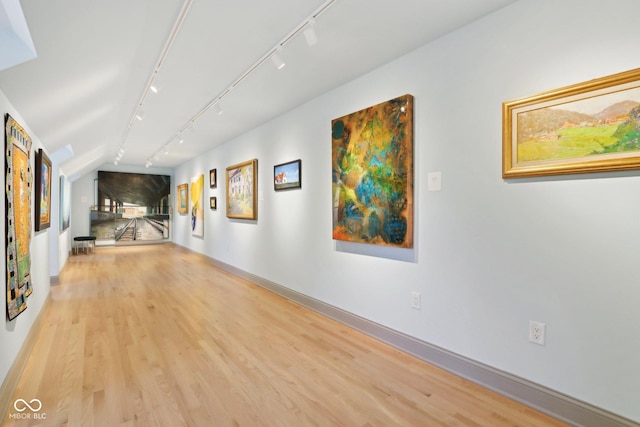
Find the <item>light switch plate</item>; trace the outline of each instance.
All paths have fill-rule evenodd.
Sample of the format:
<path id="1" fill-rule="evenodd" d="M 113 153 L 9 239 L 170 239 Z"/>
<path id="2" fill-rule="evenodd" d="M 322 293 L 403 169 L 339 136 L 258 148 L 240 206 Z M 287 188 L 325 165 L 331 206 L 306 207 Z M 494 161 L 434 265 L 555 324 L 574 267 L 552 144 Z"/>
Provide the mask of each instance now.
<path id="1" fill-rule="evenodd" d="M 428 175 L 428 191 L 441 191 L 442 178 L 442 174 L 438 171 L 439 172 L 429 172 Z"/>

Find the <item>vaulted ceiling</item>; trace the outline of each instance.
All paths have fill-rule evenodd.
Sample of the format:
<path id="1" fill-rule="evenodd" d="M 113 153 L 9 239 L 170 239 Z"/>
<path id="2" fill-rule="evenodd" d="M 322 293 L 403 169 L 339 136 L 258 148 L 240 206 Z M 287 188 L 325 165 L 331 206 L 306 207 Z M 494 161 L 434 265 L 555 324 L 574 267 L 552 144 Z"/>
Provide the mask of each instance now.
<path id="1" fill-rule="evenodd" d="M 119 164 L 141 166 L 149 162 L 155 167 L 172 168 L 317 96 L 514 1 L 509 0 L 93 0 L 22 0 L 22 7 L 38 57 L 0 72 L 0 87 L 23 119 L 26 127 L 36 134 L 49 153 L 71 146 L 74 155 L 60 166 L 65 174 L 78 176 L 115 160 L 121 149 Z M 269 57 L 279 45 L 283 45 L 279 53 L 287 65 L 278 71 Z M 310 20 L 319 41 L 310 47 L 303 34 Z M 159 85 L 158 94 L 149 90 L 151 83 Z M 135 118 L 136 112 L 143 112 L 142 121 Z"/>

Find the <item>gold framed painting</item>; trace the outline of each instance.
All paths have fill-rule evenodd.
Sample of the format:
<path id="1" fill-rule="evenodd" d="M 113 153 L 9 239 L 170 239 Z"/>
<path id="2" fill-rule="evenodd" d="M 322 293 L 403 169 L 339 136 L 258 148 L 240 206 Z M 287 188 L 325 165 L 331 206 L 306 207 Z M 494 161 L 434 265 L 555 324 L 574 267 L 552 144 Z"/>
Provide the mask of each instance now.
<path id="1" fill-rule="evenodd" d="M 177 196 L 178 214 L 188 214 L 188 184 L 184 183 L 177 186 Z"/>
<path id="2" fill-rule="evenodd" d="M 226 216 L 230 218 L 245 219 L 249 219 L 253 220 L 257 219 L 257 159 L 247 161 L 226 168 Z"/>
<path id="3" fill-rule="evenodd" d="M 502 178 L 513 178 L 640 169 L 640 68 L 561 88 L 516 100 L 504 102 L 502 107 L 503 125 L 503 153 Z"/>

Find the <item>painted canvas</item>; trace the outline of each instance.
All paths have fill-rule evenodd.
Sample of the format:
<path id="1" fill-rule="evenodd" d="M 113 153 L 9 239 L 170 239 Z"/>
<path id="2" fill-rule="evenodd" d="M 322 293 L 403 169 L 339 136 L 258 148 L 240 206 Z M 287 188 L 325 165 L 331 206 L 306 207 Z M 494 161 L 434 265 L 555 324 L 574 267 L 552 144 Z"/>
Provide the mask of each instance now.
<path id="1" fill-rule="evenodd" d="M 257 189 L 257 158 L 226 168 L 227 199 L 226 197 L 226 213 L 228 218 L 249 219 L 253 220 L 257 219 L 257 199 L 256 195 Z"/>
<path id="2" fill-rule="evenodd" d="M 184 183 L 177 186 L 177 196 L 178 214 L 188 214 L 188 184 Z"/>
<path id="3" fill-rule="evenodd" d="M 503 102 L 503 178 L 509 178 L 640 169 L 640 68 L 557 89 L 520 99 Z"/>
<path id="4" fill-rule="evenodd" d="M 338 240 L 406 248 L 413 248 L 413 96 L 408 94 L 333 120 L 332 125 L 332 178 L 333 200 L 333 239 Z"/>
<path id="5" fill-rule="evenodd" d="M 198 237 L 204 237 L 204 208 L 203 204 L 204 198 L 204 175 L 202 174 L 192 178 L 191 183 L 191 221 L 192 235 Z"/>
<path id="6" fill-rule="evenodd" d="M 6 162 L 5 168 L 6 172 L 5 189 L 6 205 L 6 267 L 7 315 L 10 320 L 14 318 L 26 309 L 26 298 L 32 293 L 30 269 L 31 265 L 30 252 L 31 226 L 31 198 L 32 172 L 30 166 L 30 150 L 32 142 L 28 134 L 8 113 L 5 122 Z"/>
<path id="7" fill-rule="evenodd" d="M 41 148 L 36 154 L 35 171 L 35 231 L 41 231 L 50 227 L 51 207 L 51 186 L 52 168 L 51 161 Z"/>
<path id="8" fill-rule="evenodd" d="M 166 240 L 170 237 L 170 207 L 171 176 L 167 175 L 144 174 L 107 171 L 98 171 L 96 199 L 96 206 L 91 211 L 90 235 L 95 237 L 99 241 L 111 243 L 128 245 L 143 242 L 150 242 Z"/>
<path id="9" fill-rule="evenodd" d="M 60 232 L 61 232 L 69 228 L 70 220 L 70 208 L 71 186 L 69 181 L 64 175 L 60 175 L 60 194 L 59 217 L 60 223 L 59 228 Z"/>

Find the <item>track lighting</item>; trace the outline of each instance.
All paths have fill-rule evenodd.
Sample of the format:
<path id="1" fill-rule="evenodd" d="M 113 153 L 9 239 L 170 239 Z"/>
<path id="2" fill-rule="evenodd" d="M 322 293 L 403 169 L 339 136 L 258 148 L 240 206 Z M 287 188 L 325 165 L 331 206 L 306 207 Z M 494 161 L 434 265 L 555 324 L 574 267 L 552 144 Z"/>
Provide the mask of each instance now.
<path id="1" fill-rule="evenodd" d="M 313 19 L 308 22 L 307 28 L 306 28 L 303 33 L 308 46 L 313 46 L 318 42 L 318 38 L 313 26 L 315 22 Z"/>
<path id="2" fill-rule="evenodd" d="M 216 113 L 216 115 L 222 115 L 223 113 L 224 112 L 219 103 L 217 103 L 214 108 Z"/>
<path id="3" fill-rule="evenodd" d="M 278 49 L 272 54 L 271 59 L 273 63 L 276 67 L 279 70 L 283 68 L 286 65 L 279 53 L 281 49 Z"/>
<path id="4" fill-rule="evenodd" d="M 144 116 L 144 112 L 143 111 L 139 109 L 136 113 L 136 116 L 134 117 L 140 121 L 142 121 Z"/>

